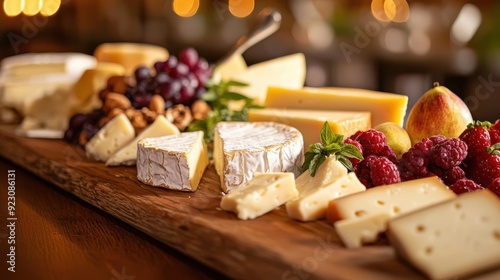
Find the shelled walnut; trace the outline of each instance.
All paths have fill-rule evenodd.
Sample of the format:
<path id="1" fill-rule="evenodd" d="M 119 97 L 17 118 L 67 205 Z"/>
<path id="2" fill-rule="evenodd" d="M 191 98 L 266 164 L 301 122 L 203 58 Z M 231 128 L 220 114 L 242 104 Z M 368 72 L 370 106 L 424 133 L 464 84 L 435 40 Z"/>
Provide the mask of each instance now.
<path id="1" fill-rule="evenodd" d="M 189 125 L 192 121 L 193 119 L 192 117 L 190 108 L 181 104 L 177 104 L 167 110 L 165 114 L 166 118 L 176 126 L 180 131 L 184 131 Z"/>

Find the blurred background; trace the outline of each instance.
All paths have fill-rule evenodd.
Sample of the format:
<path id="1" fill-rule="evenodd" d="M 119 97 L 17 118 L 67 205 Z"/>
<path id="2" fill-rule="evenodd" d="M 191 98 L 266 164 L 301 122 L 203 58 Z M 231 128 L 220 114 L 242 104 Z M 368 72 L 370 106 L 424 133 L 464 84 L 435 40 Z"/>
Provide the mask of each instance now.
<path id="1" fill-rule="evenodd" d="M 249 64 L 297 52 L 304 52 L 307 60 L 307 86 L 357 87 L 404 94 L 410 96 L 409 107 L 437 81 L 464 99 L 475 119 L 494 121 L 500 117 L 500 11 L 500 1 L 488 0 L 467 1 L 457 0 L 218 0 L 48 0 L 4 0 L 0 16 L 0 58 L 28 52 L 60 52 L 71 51 L 92 54 L 97 45 L 107 42 L 140 42 L 165 46 L 173 55 L 187 47 L 195 47 L 201 55 L 213 62 L 224 55 L 238 39 L 251 27 L 258 12 L 264 7 L 273 6 L 283 14 L 283 24 L 278 32 L 247 51 L 244 56 Z"/>

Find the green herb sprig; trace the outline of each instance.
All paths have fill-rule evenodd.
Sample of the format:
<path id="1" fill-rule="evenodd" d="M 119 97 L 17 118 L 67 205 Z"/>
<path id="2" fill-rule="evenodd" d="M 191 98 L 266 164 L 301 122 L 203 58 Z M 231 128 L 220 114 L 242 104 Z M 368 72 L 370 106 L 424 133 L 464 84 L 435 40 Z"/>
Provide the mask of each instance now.
<path id="1" fill-rule="evenodd" d="M 322 127 L 320 134 L 321 143 L 317 143 L 309 145 L 309 151 L 305 153 L 305 160 L 302 166 L 302 172 L 308 171 L 313 178 L 321 164 L 330 156 L 335 156 L 337 160 L 343 164 L 349 171 L 353 171 L 353 166 L 349 158 L 355 158 L 360 160 L 364 159 L 359 150 L 354 145 L 343 142 L 343 135 L 333 133 L 327 121 L 326 120 Z"/>

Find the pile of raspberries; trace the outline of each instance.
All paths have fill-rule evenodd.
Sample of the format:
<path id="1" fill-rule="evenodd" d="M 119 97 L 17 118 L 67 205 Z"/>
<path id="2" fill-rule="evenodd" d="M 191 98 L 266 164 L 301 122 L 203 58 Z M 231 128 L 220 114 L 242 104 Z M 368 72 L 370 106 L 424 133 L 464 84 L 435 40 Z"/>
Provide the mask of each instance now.
<path id="1" fill-rule="evenodd" d="M 451 190 L 458 194 L 480 189 L 487 188 L 500 197 L 500 119 L 493 123 L 476 121 L 468 125 L 466 130 L 457 138 L 448 138 L 438 135 L 423 139 L 403 154 L 401 158 L 397 159 L 395 153 L 387 143 L 387 139 L 383 133 L 373 129 L 365 131 L 359 131 L 343 141 L 356 146 L 363 155 L 364 160 L 351 159 L 356 174 L 360 181 L 368 188 L 437 175 Z"/>

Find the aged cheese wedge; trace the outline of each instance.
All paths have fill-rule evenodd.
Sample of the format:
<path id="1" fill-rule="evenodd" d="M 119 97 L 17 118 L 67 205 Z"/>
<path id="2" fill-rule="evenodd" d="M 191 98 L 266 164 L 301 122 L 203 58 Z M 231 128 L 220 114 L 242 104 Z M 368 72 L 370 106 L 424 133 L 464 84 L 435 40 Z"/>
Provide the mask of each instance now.
<path id="1" fill-rule="evenodd" d="M 177 127 L 167 120 L 165 116 L 161 115 L 160 114 L 154 122 L 145 129 L 130 142 L 125 146 L 111 156 L 106 162 L 106 166 L 113 166 L 124 165 L 131 166 L 136 164 L 137 154 L 137 144 L 141 139 L 149 138 L 179 134 L 180 132 Z"/>
<path id="2" fill-rule="evenodd" d="M 234 75 L 244 72 L 248 69 L 245 59 L 239 54 L 235 54 L 222 63 L 217 65 L 212 76 L 216 79 L 227 81 L 231 80 Z"/>
<path id="3" fill-rule="evenodd" d="M 330 222 L 334 222 L 341 219 L 359 218 L 365 216 L 383 212 L 388 214 L 392 217 L 409 212 L 440 202 L 456 197 L 455 193 L 447 188 L 438 177 L 433 176 L 425 178 L 408 181 L 395 184 L 375 187 L 362 192 L 332 200 L 329 204 L 327 216 Z"/>
<path id="4" fill-rule="evenodd" d="M 289 172 L 284 172 L 280 173 L 261 173 L 257 174 L 249 181 L 241 187 L 222 197 L 220 205 L 221 209 L 236 213 L 239 219 L 245 220 L 250 219 L 254 219 L 264 214 L 269 212 L 289 200 L 297 197 L 298 192 L 295 186 L 294 174 Z"/>
<path id="5" fill-rule="evenodd" d="M 354 219 L 346 219 L 335 222 L 334 226 L 337 233 L 344 245 L 348 248 L 358 248 L 367 243 L 371 243 L 377 241 L 379 238 L 380 234 L 386 231 L 387 223 L 391 217 L 389 213 L 383 212 Z"/>
<path id="6" fill-rule="evenodd" d="M 388 236 L 391 243 L 401 256 L 432 279 L 461 279 L 466 276 L 491 268 L 500 268 L 500 199 L 486 189 L 460 195 L 456 198 L 390 220 L 388 224 Z"/>
<path id="7" fill-rule="evenodd" d="M 251 180 L 256 172 L 266 173 L 273 172 L 291 172 L 298 176 L 301 171 L 301 165 L 304 159 L 303 150 L 303 141 L 301 133 L 296 129 L 286 125 L 270 122 L 221 122 L 216 125 L 215 129 L 213 159 L 217 173 L 220 177 L 222 191 L 229 192 Z"/>
<path id="8" fill-rule="evenodd" d="M 269 121 L 281 123 L 297 128 L 302 133 L 304 140 L 304 146 L 306 151 L 310 144 L 320 142 L 320 131 L 325 121 L 328 121 L 331 128 L 334 133 L 343 135 L 347 137 L 353 134 L 359 130 L 364 131 L 371 128 L 371 116 L 370 112 L 329 111 L 302 110 L 296 109 L 252 109 L 248 112 L 250 121 Z"/>
<path id="9" fill-rule="evenodd" d="M 93 136 L 85 146 L 86 156 L 95 160 L 104 162 L 108 160 L 110 156 L 120 149 L 133 139 L 135 135 L 135 131 L 129 120 L 123 112 L 110 121 Z"/>
<path id="10" fill-rule="evenodd" d="M 127 73 L 131 75 L 137 66 L 151 66 L 158 61 L 165 61 L 169 55 L 168 51 L 164 47 L 149 44 L 127 43 L 106 43 L 98 46 L 95 50 L 94 55 L 98 62 L 107 62 L 118 63 L 125 67 Z"/>
<path id="11" fill-rule="evenodd" d="M 209 162 L 208 154 L 206 145 L 203 139 L 203 132 L 198 131 L 145 139 L 138 142 L 137 165 L 137 178 L 142 182 L 149 185 L 170 189 L 184 191 L 196 191 L 199 183 Z"/>
<path id="12" fill-rule="evenodd" d="M 287 213 L 291 218 L 305 222 L 318 220 L 325 217 L 329 202 L 334 199 L 347 195 L 359 192 L 366 190 L 366 187 L 361 183 L 353 172 L 351 172 L 338 179 L 326 184 L 311 188 L 305 192 L 300 194 L 300 195 L 297 199 L 287 202 L 286 205 Z"/>
<path id="13" fill-rule="evenodd" d="M 300 109 L 354 111 L 367 111 L 371 113 L 371 125 L 374 126 L 384 122 L 393 122 L 402 126 L 407 109 L 408 97 L 403 95 L 379 92 L 361 89 L 345 88 L 315 88 L 291 89 L 269 86 L 264 104 L 266 108 Z"/>
<path id="14" fill-rule="evenodd" d="M 313 178 L 310 174 L 308 169 L 300 175 L 300 176 L 296 178 L 296 185 L 297 189 L 301 195 L 311 189 L 321 186 L 325 185 L 330 184 L 343 177 L 348 173 L 346 168 L 338 161 L 336 160 L 334 156 L 329 156 L 331 157 L 327 157 L 317 170 Z"/>

